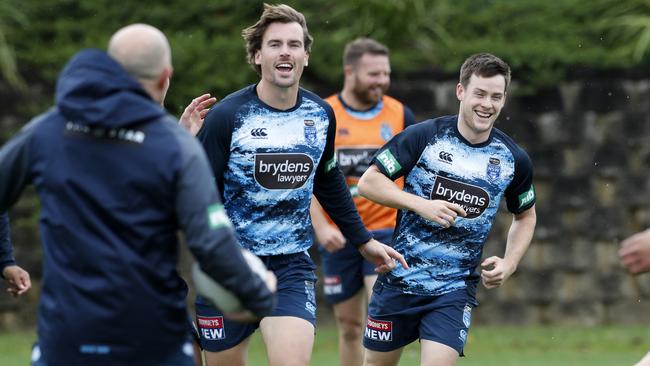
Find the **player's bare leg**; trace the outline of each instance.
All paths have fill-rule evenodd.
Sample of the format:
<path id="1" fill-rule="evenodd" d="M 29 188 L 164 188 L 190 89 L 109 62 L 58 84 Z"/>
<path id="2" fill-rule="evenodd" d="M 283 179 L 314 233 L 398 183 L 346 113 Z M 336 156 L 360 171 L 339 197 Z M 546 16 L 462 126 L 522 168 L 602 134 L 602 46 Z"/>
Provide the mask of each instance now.
<path id="1" fill-rule="evenodd" d="M 432 341 L 423 339 L 421 342 L 421 366 L 451 366 L 455 365 L 459 355 L 457 351 L 446 345 Z"/>
<path id="2" fill-rule="evenodd" d="M 363 360 L 363 348 L 362 344 L 363 328 L 365 324 L 366 307 L 366 292 L 360 289 L 354 296 L 333 306 L 334 313 L 337 325 L 339 337 L 339 352 L 340 366 L 357 366 L 362 364 Z"/>
<path id="3" fill-rule="evenodd" d="M 260 328 L 266 348 L 269 361 L 269 366 L 308 366 L 310 361 L 314 340 L 314 326 L 308 321 L 300 318 L 287 316 L 281 316 L 277 317 L 265 317 L 260 324 Z"/>
<path id="4" fill-rule="evenodd" d="M 378 276 L 376 275 L 367 275 L 365 276 L 364 277 L 364 285 L 366 290 L 368 303 L 370 302 L 370 300 L 372 293 L 373 288 Z"/>
<path id="5" fill-rule="evenodd" d="M 247 366 L 247 357 L 248 349 L 251 338 L 250 336 L 236 346 L 227 350 L 215 352 L 204 351 L 206 366 Z"/>
<path id="6" fill-rule="evenodd" d="M 199 344 L 195 339 L 192 343 L 194 353 L 194 357 L 195 365 L 198 366 L 203 366 L 203 360 L 202 351 Z"/>
<path id="7" fill-rule="evenodd" d="M 395 350 L 387 352 L 381 352 L 365 349 L 363 366 L 396 366 L 400 359 L 404 347 L 402 347 Z"/>

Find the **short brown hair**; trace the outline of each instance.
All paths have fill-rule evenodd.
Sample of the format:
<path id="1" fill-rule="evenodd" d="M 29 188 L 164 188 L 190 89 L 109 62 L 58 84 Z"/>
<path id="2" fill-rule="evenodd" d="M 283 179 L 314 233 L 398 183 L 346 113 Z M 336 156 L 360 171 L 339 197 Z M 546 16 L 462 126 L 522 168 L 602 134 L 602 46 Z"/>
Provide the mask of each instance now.
<path id="1" fill-rule="evenodd" d="M 261 76 L 261 66 L 255 64 L 255 53 L 261 49 L 263 36 L 269 25 L 276 22 L 285 23 L 290 23 L 295 22 L 301 25 L 304 37 L 303 41 L 305 50 L 309 53 L 313 42 L 313 38 L 309 33 L 304 15 L 286 4 L 270 5 L 265 3 L 263 12 L 259 20 L 253 25 L 243 30 L 242 35 L 246 42 L 247 60 L 257 73 Z"/>
<path id="2" fill-rule="evenodd" d="M 460 73 L 460 82 L 463 87 L 467 87 L 471 76 L 475 74 L 482 77 L 491 77 L 497 75 L 502 75 L 505 79 L 505 87 L 504 92 L 506 91 L 511 80 L 511 71 L 508 64 L 497 56 L 487 53 L 478 53 L 480 54 L 475 54 L 466 59 L 461 68 Z"/>
<path id="3" fill-rule="evenodd" d="M 343 66 L 349 66 L 347 65 L 355 66 L 364 54 L 381 55 L 389 56 L 389 48 L 373 39 L 362 37 L 363 38 L 358 38 L 346 45 L 343 55 Z"/>

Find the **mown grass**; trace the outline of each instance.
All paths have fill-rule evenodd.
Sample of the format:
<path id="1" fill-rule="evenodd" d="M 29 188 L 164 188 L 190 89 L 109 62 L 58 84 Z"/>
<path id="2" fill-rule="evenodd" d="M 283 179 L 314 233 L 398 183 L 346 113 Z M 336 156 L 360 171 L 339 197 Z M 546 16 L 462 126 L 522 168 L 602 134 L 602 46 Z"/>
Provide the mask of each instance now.
<path id="1" fill-rule="evenodd" d="M 609 366 L 632 365 L 642 357 L 650 348 L 650 326 L 618 326 L 578 328 L 566 327 L 486 327 L 476 326 L 471 330 L 466 350 L 467 357 L 460 359 L 458 366 L 520 366 Z M 30 350 L 36 335 L 33 330 L 0 333 L 0 366 L 25 365 L 29 364 Z M 336 365 L 338 361 L 336 331 L 332 325 L 326 325 L 318 329 L 311 365 L 317 366 L 329 366 Z M 265 350 L 259 335 L 256 334 L 251 345 L 250 366 L 266 365 Z M 400 364 L 406 366 L 419 365 L 419 344 L 415 343 L 405 349 Z"/>

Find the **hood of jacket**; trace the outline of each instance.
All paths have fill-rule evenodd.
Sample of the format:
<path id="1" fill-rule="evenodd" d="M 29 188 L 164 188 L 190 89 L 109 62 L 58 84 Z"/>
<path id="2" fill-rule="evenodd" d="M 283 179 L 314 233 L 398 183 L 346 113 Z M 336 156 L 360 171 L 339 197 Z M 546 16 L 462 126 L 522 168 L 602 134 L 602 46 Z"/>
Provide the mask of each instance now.
<path id="1" fill-rule="evenodd" d="M 142 123 L 160 118 L 166 114 L 164 109 L 150 97 L 137 80 L 132 77 L 116 61 L 103 51 L 94 49 L 87 49 L 78 53 L 68 62 L 57 81 L 55 102 L 61 114 L 71 121 L 91 126 L 100 126 L 110 128 L 117 128 Z"/>

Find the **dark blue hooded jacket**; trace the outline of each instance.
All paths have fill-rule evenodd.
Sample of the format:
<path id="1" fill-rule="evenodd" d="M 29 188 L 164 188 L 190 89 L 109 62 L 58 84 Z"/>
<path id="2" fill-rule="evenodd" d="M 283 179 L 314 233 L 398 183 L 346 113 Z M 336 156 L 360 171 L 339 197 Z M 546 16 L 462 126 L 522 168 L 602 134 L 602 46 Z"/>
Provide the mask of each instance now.
<path id="1" fill-rule="evenodd" d="M 2 272 L 4 268 L 8 266 L 15 265 L 15 260 L 13 254 L 13 249 L 11 244 L 10 235 L 9 219 L 8 215 L 5 213 L 0 215 L 0 277 L 2 276 Z"/>
<path id="2" fill-rule="evenodd" d="M 189 325 L 186 307 L 186 285 L 176 271 L 179 246 L 177 231 L 183 230 L 188 245 L 204 271 L 242 299 L 244 306 L 260 316 L 269 315 L 275 300 L 262 281 L 246 265 L 219 200 L 208 163 L 201 146 L 169 116 L 120 65 L 101 50 L 85 50 L 73 57 L 59 77 L 56 94 L 56 106 L 33 120 L 0 149 L 0 213 L 6 210 L 17 200 L 26 184 L 35 184 L 42 204 L 40 226 L 43 245 L 43 273 L 38 336 L 42 356 L 48 365 L 128 365 L 153 364 L 180 349 L 188 335 Z"/>

